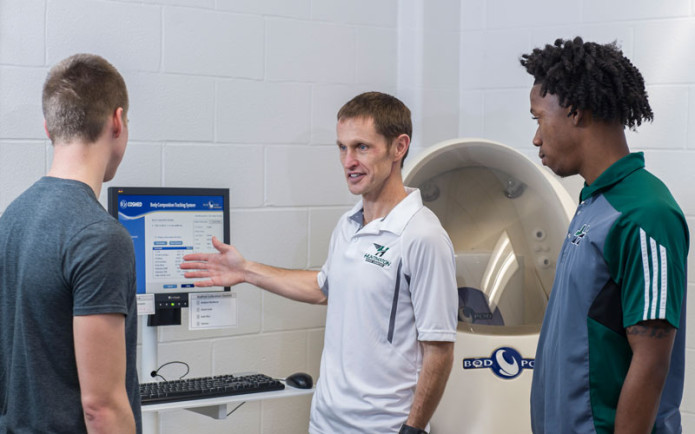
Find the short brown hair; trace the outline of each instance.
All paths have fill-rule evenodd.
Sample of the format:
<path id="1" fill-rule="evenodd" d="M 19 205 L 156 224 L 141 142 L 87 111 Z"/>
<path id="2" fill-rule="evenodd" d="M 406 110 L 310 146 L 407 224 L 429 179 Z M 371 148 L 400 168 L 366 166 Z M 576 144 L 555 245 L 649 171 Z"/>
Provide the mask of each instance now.
<path id="1" fill-rule="evenodd" d="M 410 138 L 412 138 L 412 127 L 411 112 L 405 104 L 395 97 L 390 95 L 379 92 L 368 92 L 358 95 L 344 105 L 339 111 L 337 115 L 337 120 L 355 118 L 370 118 L 373 120 L 376 132 L 385 137 L 389 146 L 393 140 L 402 134 L 406 134 Z M 407 150 L 401 161 L 401 167 L 407 155 Z"/>
<path id="2" fill-rule="evenodd" d="M 128 108 L 128 96 L 125 82 L 119 72 L 107 61 L 100 56 L 89 54 L 76 54 L 60 62 L 50 70 L 43 87 L 42 106 L 48 134 L 52 142 L 79 139 L 94 143 L 101 134 L 108 119 L 119 107 L 123 108 L 123 114 L 125 118 Z"/>

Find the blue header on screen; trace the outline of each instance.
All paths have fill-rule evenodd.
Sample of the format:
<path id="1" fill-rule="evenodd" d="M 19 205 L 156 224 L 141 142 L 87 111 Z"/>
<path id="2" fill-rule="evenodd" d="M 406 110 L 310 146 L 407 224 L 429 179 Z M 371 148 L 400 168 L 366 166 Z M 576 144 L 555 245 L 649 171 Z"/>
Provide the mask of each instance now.
<path id="1" fill-rule="evenodd" d="M 134 195 L 120 194 L 118 204 L 118 213 L 128 217 L 137 217 L 152 211 L 219 211 L 223 210 L 224 200 L 223 196 L 185 196 L 181 195 L 177 196 L 165 195 L 158 196 L 148 195 Z"/>

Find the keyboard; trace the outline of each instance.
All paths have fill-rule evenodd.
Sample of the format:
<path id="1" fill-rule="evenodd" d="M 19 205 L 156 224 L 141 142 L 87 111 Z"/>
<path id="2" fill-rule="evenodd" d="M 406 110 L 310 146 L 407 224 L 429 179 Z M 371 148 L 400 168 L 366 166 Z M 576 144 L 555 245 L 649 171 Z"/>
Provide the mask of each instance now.
<path id="1" fill-rule="evenodd" d="M 142 405 L 217 397 L 281 390 L 286 387 L 283 383 L 264 374 L 248 374 L 246 375 L 226 375 L 175 380 L 140 384 L 140 392 Z"/>

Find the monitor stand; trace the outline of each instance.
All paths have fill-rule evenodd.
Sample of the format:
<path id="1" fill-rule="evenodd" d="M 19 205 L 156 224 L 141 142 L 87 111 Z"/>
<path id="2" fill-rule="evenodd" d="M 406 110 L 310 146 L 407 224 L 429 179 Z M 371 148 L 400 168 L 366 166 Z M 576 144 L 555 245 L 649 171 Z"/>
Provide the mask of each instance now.
<path id="1" fill-rule="evenodd" d="M 141 383 L 155 381 L 151 376 L 151 372 L 156 371 L 158 364 L 158 338 L 157 327 L 148 326 L 148 319 L 149 315 L 139 315 L 139 327 L 142 332 L 141 363 L 139 377 Z M 158 412 L 142 412 L 142 423 L 143 433 L 158 433 Z"/>

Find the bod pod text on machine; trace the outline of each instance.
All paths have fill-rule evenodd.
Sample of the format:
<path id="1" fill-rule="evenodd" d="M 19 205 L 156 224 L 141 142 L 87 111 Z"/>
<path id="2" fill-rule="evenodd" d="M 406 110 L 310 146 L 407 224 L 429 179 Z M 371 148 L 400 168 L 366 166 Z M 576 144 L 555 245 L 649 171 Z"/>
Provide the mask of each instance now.
<path id="1" fill-rule="evenodd" d="M 540 328 L 554 278 L 556 260 L 576 205 L 562 185 L 546 170 L 518 151 L 502 144 L 481 139 L 454 139 L 429 147 L 406 165 L 403 183 L 420 189 L 424 204 L 436 214 L 450 237 L 454 247 L 459 300 L 457 337 L 453 368 L 440 404 L 431 421 L 431 431 L 435 434 L 464 433 L 531 433 L 529 401 L 533 365 Z"/>

